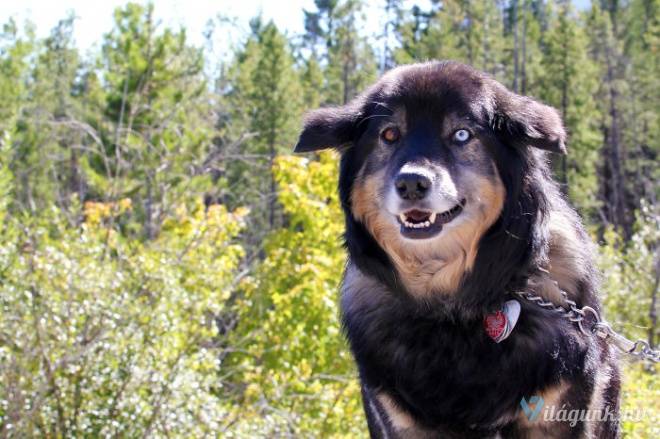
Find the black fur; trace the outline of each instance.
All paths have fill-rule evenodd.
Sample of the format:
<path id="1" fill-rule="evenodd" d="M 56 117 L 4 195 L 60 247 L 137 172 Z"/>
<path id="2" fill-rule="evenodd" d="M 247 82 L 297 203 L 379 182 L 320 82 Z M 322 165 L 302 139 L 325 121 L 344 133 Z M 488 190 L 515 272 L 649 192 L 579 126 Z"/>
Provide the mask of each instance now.
<path id="1" fill-rule="evenodd" d="M 594 392 L 595 380 L 603 363 L 611 364 L 614 377 L 604 400 L 616 407 L 618 396 L 618 377 L 612 356 L 604 342 L 580 334 L 574 324 L 532 304 L 522 302 L 522 313 L 511 337 L 497 345 L 483 332 L 483 315 L 501 307 L 514 290 L 529 289 L 528 279 L 545 271 L 549 261 L 548 213 L 557 210 L 567 212 L 588 249 L 587 239 L 578 219 L 561 195 L 550 175 L 543 149 L 563 153 L 565 135 L 557 111 L 529 99 L 512 94 L 496 82 L 464 65 L 452 63 L 430 63 L 396 70 L 346 107 L 318 110 L 309 117 L 295 151 L 308 151 L 333 146 L 342 152 L 339 187 L 340 197 L 346 220 L 345 242 L 351 262 L 367 280 L 360 288 L 367 288 L 369 300 L 354 301 L 355 294 L 343 293 L 342 314 L 344 328 L 359 369 L 372 437 L 393 437 L 397 435 L 373 394 L 385 391 L 403 412 L 432 437 L 490 437 L 498 433 L 506 437 L 527 437 L 515 417 L 522 397 L 529 397 L 562 382 L 568 385 L 567 400 L 576 408 L 587 408 Z M 386 251 L 351 212 L 351 193 L 353 185 L 372 148 L 360 142 L 373 114 L 403 104 L 408 109 L 436 105 L 449 106 L 460 112 L 469 111 L 465 96 L 480 104 L 479 111 L 469 109 L 481 128 L 478 138 L 492 157 L 507 194 L 500 217 L 481 238 L 473 270 L 465 274 L 459 290 L 453 295 L 433 295 L 424 300 L 416 300 L 406 291 Z M 596 270 L 588 266 L 574 296 L 580 306 L 588 305 L 598 309 Z M 585 425 L 580 423 L 572 429 L 559 424 L 549 437 L 583 437 Z M 618 437 L 617 424 L 601 426 L 600 438 Z M 377 408 L 378 413 L 369 412 L 369 404 Z M 378 415 L 386 420 L 376 422 Z"/>

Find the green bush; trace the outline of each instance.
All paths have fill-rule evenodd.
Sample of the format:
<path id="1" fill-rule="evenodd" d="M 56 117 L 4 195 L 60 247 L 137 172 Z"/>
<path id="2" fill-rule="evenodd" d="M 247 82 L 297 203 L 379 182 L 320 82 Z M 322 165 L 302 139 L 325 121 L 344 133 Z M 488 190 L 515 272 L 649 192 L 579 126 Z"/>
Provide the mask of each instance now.
<path id="1" fill-rule="evenodd" d="M 89 203 L 85 206 L 86 220 L 81 226 L 69 226 L 64 216 L 55 212 L 45 212 L 38 218 L 9 218 L 0 232 L 0 353 L 0 436 L 25 437 L 100 437 L 175 436 L 199 437 L 216 432 L 229 412 L 214 394 L 217 380 L 219 350 L 213 316 L 222 312 L 243 253 L 241 247 L 231 243 L 242 227 L 242 213 L 228 213 L 223 207 L 215 206 L 206 211 L 200 204 L 192 210 L 180 209 L 177 216 L 166 220 L 159 239 L 145 243 L 124 239 L 112 225 L 130 212 L 130 201 L 116 203 Z"/>

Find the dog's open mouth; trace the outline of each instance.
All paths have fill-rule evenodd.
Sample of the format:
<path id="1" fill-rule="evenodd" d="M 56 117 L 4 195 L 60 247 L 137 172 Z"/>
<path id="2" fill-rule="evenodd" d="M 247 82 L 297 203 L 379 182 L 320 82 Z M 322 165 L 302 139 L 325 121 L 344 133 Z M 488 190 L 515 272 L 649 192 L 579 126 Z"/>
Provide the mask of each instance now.
<path id="1" fill-rule="evenodd" d="M 461 201 L 449 210 L 439 213 L 430 211 L 414 209 L 404 212 L 398 216 L 398 220 L 401 226 L 401 233 L 404 237 L 414 239 L 423 239 L 432 237 L 438 234 L 442 229 L 443 225 L 447 224 L 460 215 L 466 203 L 466 199 L 462 199 Z"/>

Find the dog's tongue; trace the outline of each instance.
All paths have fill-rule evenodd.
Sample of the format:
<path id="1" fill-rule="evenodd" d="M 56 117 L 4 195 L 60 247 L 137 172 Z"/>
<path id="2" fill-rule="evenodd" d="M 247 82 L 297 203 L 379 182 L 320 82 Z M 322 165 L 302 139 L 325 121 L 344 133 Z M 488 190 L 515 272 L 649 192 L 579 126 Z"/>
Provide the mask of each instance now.
<path id="1" fill-rule="evenodd" d="M 427 212 L 422 211 L 418 210 L 412 210 L 405 213 L 406 217 L 410 220 L 414 221 L 415 222 L 419 222 L 426 221 L 430 216 L 431 215 Z"/>

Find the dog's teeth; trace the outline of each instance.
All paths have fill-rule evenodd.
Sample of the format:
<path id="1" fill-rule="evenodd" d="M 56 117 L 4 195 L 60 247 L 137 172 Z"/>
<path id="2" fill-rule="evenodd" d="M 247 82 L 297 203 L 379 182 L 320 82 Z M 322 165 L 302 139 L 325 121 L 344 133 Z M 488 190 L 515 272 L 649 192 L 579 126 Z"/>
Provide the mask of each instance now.
<path id="1" fill-rule="evenodd" d="M 428 221 L 431 225 L 432 224 L 435 222 L 437 214 L 434 211 L 430 216 Z"/>
<path id="2" fill-rule="evenodd" d="M 415 223 L 408 221 L 402 214 L 398 217 L 400 218 L 403 225 L 407 228 L 412 228 L 417 229 L 426 228 L 430 227 L 433 223 L 433 221 L 425 220 L 427 221 Z"/>

